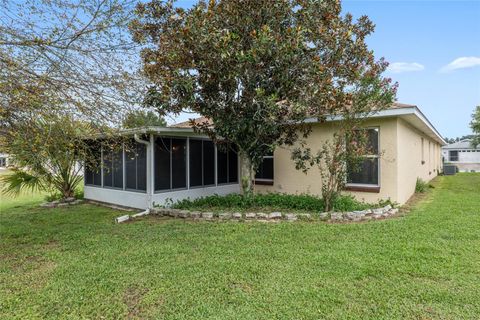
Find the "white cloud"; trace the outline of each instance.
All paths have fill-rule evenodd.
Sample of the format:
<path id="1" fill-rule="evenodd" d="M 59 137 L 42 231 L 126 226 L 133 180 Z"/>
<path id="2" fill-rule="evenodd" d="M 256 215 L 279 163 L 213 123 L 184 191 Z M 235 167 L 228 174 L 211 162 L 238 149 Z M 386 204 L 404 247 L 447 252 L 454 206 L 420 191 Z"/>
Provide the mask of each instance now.
<path id="1" fill-rule="evenodd" d="M 454 60 L 452 62 L 445 66 L 440 69 L 440 72 L 448 72 L 453 71 L 459 69 L 469 68 L 473 67 L 480 66 L 480 57 L 475 57 L 471 56 L 473 57 L 461 57 Z"/>
<path id="2" fill-rule="evenodd" d="M 391 63 L 386 70 L 392 73 L 397 73 L 408 72 L 421 71 L 425 69 L 425 67 L 421 64 L 415 62 L 409 63 L 411 62 L 394 62 L 396 63 Z"/>

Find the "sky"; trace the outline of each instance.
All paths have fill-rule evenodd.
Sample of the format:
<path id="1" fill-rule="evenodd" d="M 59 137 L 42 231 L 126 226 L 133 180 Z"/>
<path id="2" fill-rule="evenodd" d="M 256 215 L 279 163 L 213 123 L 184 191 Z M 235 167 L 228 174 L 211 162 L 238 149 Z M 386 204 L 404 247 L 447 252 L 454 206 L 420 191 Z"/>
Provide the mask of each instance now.
<path id="1" fill-rule="evenodd" d="M 462 1 L 427 0 L 422 1 L 358 0 L 344 0 L 342 3 L 343 13 L 349 12 L 356 18 L 366 14 L 376 25 L 375 32 L 367 40 L 369 47 L 374 51 L 377 58 L 384 57 L 391 64 L 384 75 L 399 83 L 397 98 L 399 102 L 417 105 L 444 137 L 457 137 L 471 133 L 469 123 L 475 106 L 480 104 L 480 0 Z M 187 0 L 178 0 L 177 5 L 188 8 L 197 1 Z M 193 115 L 182 114 L 177 119 L 168 119 L 169 123 L 186 120 Z"/>

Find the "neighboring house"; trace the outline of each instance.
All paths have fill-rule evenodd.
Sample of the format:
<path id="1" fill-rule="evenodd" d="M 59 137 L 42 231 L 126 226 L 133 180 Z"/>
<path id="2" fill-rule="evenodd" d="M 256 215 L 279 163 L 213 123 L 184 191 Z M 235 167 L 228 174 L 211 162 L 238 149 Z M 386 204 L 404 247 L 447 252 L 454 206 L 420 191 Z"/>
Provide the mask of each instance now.
<path id="1" fill-rule="evenodd" d="M 103 170 L 85 170 L 85 198 L 103 202 L 138 208 L 147 208 L 187 198 L 195 198 L 215 194 L 226 194 L 240 191 L 239 178 L 239 160 L 234 148 L 224 152 L 217 148 L 209 138 L 190 129 L 190 124 L 186 122 L 168 128 L 154 127 L 124 130 L 122 136 L 131 136 L 130 146 L 118 151 L 112 152 L 99 147 L 97 157 L 103 165 Z M 442 169 L 441 146 L 446 144 L 439 133 L 417 107 L 412 105 L 394 104 L 390 109 L 377 112 L 365 121 L 364 128 L 368 131 L 372 145 L 376 152 L 367 156 L 360 172 L 350 174 L 345 192 L 350 193 L 360 200 L 371 202 L 388 199 L 402 204 L 406 202 L 414 192 L 417 178 L 428 181 L 435 177 Z M 263 192 L 308 193 L 321 196 L 321 179 L 317 168 L 313 168 L 306 174 L 296 170 L 288 148 L 278 147 L 273 154 L 266 156 L 255 177 L 256 191 Z M 338 123 L 334 117 L 323 123 L 317 123 L 315 119 L 311 119 L 313 130 L 307 141 L 313 151 L 318 150 L 324 141 L 332 137 Z M 204 118 L 198 118 L 197 122 L 209 121 Z"/>
<path id="2" fill-rule="evenodd" d="M 443 158 L 445 163 L 450 163 L 456 165 L 460 171 L 465 172 L 475 171 L 476 172 L 480 172 L 480 145 L 475 148 L 472 147 L 470 139 L 466 139 L 461 141 L 446 145 L 447 146 L 442 147 L 442 152 Z"/>
<path id="3" fill-rule="evenodd" d="M 0 168 L 6 168 L 9 164 L 9 156 L 8 154 L 0 153 Z"/>

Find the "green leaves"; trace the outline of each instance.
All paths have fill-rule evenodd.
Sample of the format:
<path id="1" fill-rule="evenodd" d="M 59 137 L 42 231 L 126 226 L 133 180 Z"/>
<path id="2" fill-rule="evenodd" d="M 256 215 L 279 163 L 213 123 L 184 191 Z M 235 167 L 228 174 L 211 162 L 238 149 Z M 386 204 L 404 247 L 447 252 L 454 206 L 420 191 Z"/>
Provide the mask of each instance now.
<path id="1" fill-rule="evenodd" d="M 145 74 L 153 84 L 144 102 L 146 106 L 155 108 L 162 114 L 187 110 L 193 111 L 212 120 L 216 129 L 199 124 L 194 128 L 208 134 L 215 140 L 221 138 L 235 143 L 252 164 L 251 170 L 255 170 L 265 154 L 279 145 L 293 145 L 300 137 L 309 135 L 310 129 L 308 124 L 297 125 L 309 117 L 323 118 L 327 115 L 347 115 L 385 108 L 392 102 L 395 94 L 395 86 L 381 76 L 387 65 L 381 60 L 377 62 L 363 39 L 373 32 L 373 24 L 365 16 L 355 23 L 350 15 L 342 16 L 339 1 L 244 0 L 201 1 L 188 11 L 178 11 L 171 2 L 152 1 L 138 5 L 137 16 L 129 26 L 138 42 L 147 45 L 142 55 Z"/>

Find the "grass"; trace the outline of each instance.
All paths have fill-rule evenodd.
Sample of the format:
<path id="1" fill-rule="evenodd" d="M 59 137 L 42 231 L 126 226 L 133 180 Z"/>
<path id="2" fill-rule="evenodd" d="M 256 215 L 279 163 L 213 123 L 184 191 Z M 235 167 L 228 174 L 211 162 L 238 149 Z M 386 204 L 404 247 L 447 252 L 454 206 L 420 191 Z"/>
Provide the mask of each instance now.
<path id="1" fill-rule="evenodd" d="M 480 305 L 480 174 L 460 174 L 455 176 L 438 177 L 434 187 L 422 196 L 423 200 L 403 217 L 358 224 L 294 223 L 267 224 L 190 222 L 149 218 L 133 223 L 115 225 L 112 219 L 122 213 L 106 208 L 86 204 L 69 208 L 46 209 L 33 206 L 35 199 L 3 200 L 0 215 L 0 319 L 46 319 L 50 318 L 81 319 L 155 318 L 162 319 L 478 319 Z"/>

